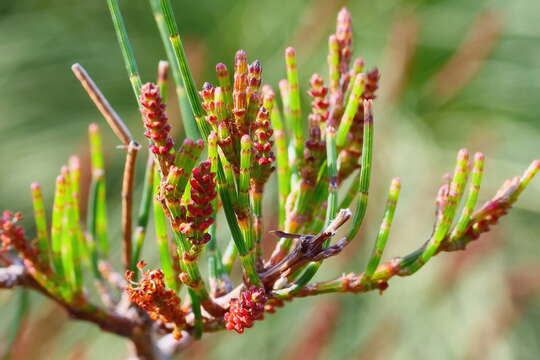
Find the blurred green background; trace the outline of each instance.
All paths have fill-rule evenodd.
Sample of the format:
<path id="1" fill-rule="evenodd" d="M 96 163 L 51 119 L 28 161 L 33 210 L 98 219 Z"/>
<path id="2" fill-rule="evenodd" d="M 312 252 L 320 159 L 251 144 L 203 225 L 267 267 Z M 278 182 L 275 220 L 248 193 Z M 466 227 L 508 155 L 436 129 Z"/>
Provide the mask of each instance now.
<path id="1" fill-rule="evenodd" d="M 343 257 L 326 263 L 317 278 L 331 279 L 343 272 L 362 270 L 383 212 L 385 191 L 392 177 L 401 176 L 403 189 L 386 256 L 402 255 L 419 246 L 430 234 L 433 217 L 433 201 L 443 173 L 452 170 L 454 157 L 461 146 L 485 153 L 488 161 L 480 201 L 489 199 L 506 178 L 520 174 L 540 153 L 540 3 L 536 0 L 434 0 L 430 1 L 236 0 L 172 0 L 198 87 L 204 80 L 215 81 L 214 65 L 221 60 L 230 66 L 236 49 L 245 48 L 249 58 L 262 60 L 264 82 L 274 86 L 285 75 L 283 53 L 288 44 L 297 47 L 301 85 L 306 91 L 309 77 L 315 71 L 326 77 L 327 36 L 334 31 L 336 13 L 344 4 L 353 12 L 355 56 L 365 57 L 368 67 L 379 66 L 383 74 L 376 108 L 375 163 L 372 193 L 365 228 Z M 540 180 L 534 180 L 508 218 L 464 253 L 441 254 L 413 277 L 393 279 L 384 295 L 333 295 L 295 301 L 240 336 L 232 333 L 210 334 L 182 358 L 205 359 L 539 359 L 540 350 Z M 141 124 L 104 0 L 0 0 L 0 207 L 31 214 L 29 185 L 33 180 L 42 183 L 46 202 L 51 203 L 54 178 L 71 153 L 87 157 L 86 125 L 94 121 L 103 126 L 107 155 L 110 224 L 119 224 L 120 177 L 123 157 L 115 139 L 69 69 L 77 61 L 85 67 L 139 140 L 143 140 Z M 61 310 L 39 296 L 33 294 L 23 333 L 17 340 L 13 359 L 124 359 L 127 347 L 122 339 L 102 333 L 92 325 L 68 321 Z M 147 1 L 120 1 L 144 81 L 154 81 L 158 59 L 165 58 Z M 0 292 L 0 355 L 9 342 L 9 328 L 16 311 L 17 293 Z M 156 251 L 151 233 L 146 242 L 144 258 L 155 264 Z M 266 196 L 267 214 L 275 213 L 275 191 L 269 189 Z M 176 105 L 169 110 L 174 127 L 181 128 Z M 118 237 L 120 228 L 111 226 L 111 235 Z M 32 232 L 29 215 L 25 221 Z"/>

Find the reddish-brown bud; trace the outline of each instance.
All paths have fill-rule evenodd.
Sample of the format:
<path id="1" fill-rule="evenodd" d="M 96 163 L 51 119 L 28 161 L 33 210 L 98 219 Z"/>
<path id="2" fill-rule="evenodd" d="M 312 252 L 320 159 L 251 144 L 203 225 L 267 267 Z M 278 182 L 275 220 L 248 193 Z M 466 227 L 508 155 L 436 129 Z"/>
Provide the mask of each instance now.
<path id="1" fill-rule="evenodd" d="M 152 83 L 147 83 L 141 87 L 141 94 L 139 98 L 144 124 L 146 128 L 144 135 L 151 140 L 150 149 L 158 158 L 160 162 L 161 170 L 167 173 L 168 167 L 173 162 L 173 154 L 170 152 L 174 145 L 173 139 L 169 135 L 171 128 L 168 122 L 168 118 L 165 109 L 165 104 L 162 103 L 162 99 L 159 92 L 159 86 Z"/>
<path id="2" fill-rule="evenodd" d="M 186 235 L 189 240 L 194 244 L 199 245 L 206 243 L 210 240 L 210 235 L 205 232 L 214 220 L 212 216 L 213 212 L 212 202 L 216 197 L 215 173 L 211 172 L 211 164 L 208 160 L 200 163 L 200 165 L 192 170 L 192 176 L 190 180 L 191 190 L 190 188 L 191 200 L 187 207 L 187 216 L 184 221 L 179 224 L 179 231 Z"/>
<path id="3" fill-rule="evenodd" d="M 181 300 L 173 289 L 166 288 L 163 271 L 159 269 L 160 270 L 144 271 L 140 280 L 138 283 L 133 282 L 134 275 L 133 271 L 126 271 L 126 277 L 129 282 L 127 288 L 127 292 L 130 300 L 146 311 L 153 320 L 160 320 L 167 323 L 172 323 L 175 327 L 173 335 L 179 340 L 181 334 L 180 330 L 185 324 L 185 314 L 181 307 Z M 141 268 L 145 264 L 140 264 Z"/>
<path id="4" fill-rule="evenodd" d="M 229 310 L 224 316 L 226 323 L 226 328 L 229 330 L 234 330 L 238 333 L 243 333 L 245 328 L 249 328 L 253 326 L 254 321 L 263 319 L 267 297 L 263 288 L 253 286 L 243 290 L 238 298 L 233 298 L 230 303 Z"/>

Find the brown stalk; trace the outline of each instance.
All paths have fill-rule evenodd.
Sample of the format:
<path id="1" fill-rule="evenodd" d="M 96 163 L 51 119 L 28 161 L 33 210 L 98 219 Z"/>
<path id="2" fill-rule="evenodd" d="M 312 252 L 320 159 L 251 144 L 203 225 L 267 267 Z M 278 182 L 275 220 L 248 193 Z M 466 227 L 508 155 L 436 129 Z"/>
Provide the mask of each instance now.
<path id="1" fill-rule="evenodd" d="M 127 153 L 124 167 L 122 187 L 122 218 L 123 242 L 123 260 L 125 268 L 129 270 L 132 253 L 132 218 L 133 196 L 133 192 L 135 172 L 135 164 L 138 151 L 140 149 L 140 145 L 134 141 L 131 141 L 127 148 Z"/>
<path id="2" fill-rule="evenodd" d="M 78 79 L 85 90 L 105 119 L 113 131 L 124 145 L 128 145 L 134 140 L 129 130 L 123 121 L 107 100 L 95 83 L 86 71 L 80 64 L 76 63 L 71 68 L 73 72 Z"/>

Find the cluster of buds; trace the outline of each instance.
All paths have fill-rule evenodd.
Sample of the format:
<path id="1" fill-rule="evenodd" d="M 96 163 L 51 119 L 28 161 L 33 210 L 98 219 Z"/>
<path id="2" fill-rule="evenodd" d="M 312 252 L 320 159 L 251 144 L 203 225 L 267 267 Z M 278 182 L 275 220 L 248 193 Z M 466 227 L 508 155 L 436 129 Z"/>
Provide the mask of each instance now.
<path id="1" fill-rule="evenodd" d="M 371 100 L 369 101 L 360 103 L 353 121 L 348 137 L 347 145 L 341 150 L 338 156 L 338 163 L 340 164 L 338 172 L 338 177 L 341 182 L 350 175 L 353 171 L 359 167 L 358 160 L 362 155 L 363 137 L 363 131 L 364 123 L 366 119 L 372 118 L 371 108 L 372 104 Z"/>
<path id="2" fill-rule="evenodd" d="M 150 150 L 155 154 L 159 161 L 162 172 L 167 173 L 167 170 L 174 160 L 174 156 L 171 152 L 174 145 L 173 139 L 169 134 L 171 127 L 168 122 L 168 118 L 165 109 L 165 105 L 162 101 L 159 86 L 152 83 L 147 83 L 141 87 L 141 94 L 139 98 L 141 107 L 141 111 L 146 129 L 144 135 L 151 140 Z"/>
<path id="3" fill-rule="evenodd" d="M 315 185 L 318 169 L 324 158 L 325 148 L 325 142 L 322 138 L 322 133 L 325 127 L 324 126 L 329 114 L 328 109 L 329 103 L 327 99 L 328 88 L 324 86 L 324 79 L 318 74 L 313 74 L 310 80 L 310 89 L 307 93 L 313 97 L 312 106 L 312 112 L 309 116 L 309 138 L 305 141 L 304 160 L 301 172 L 301 178 L 311 186 Z"/>
<path id="4" fill-rule="evenodd" d="M 164 274 L 162 270 L 147 270 L 142 272 L 142 277 L 138 282 L 134 282 L 135 272 L 128 270 L 125 275 L 129 282 L 127 289 L 127 293 L 131 301 L 146 311 L 153 320 L 160 320 L 166 323 L 170 323 L 174 325 L 174 330 L 173 335 L 179 340 L 181 336 L 181 330 L 185 324 L 185 314 L 181 307 L 181 299 L 177 296 L 175 291 L 166 287 L 164 278 Z M 142 269 L 145 265 L 142 261 L 137 264 L 138 269 Z"/>
<path id="5" fill-rule="evenodd" d="M 207 160 L 200 163 L 199 167 L 194 168 L 192 172 L 192 177 L 190 181 L 191 189 L 190 188 L 191 200 L 187 207 L 187 214 L 186 221 L 181 223 L 179 228 L 182 233 L 187 235 L 192 244 L 199 245 L 206 243 L 210 240 L 210 234 L 205 232 L 214 220 L 212 216 L 213 212 L 212 202 L 216 196 L 215 173 L 211 172 L 211 162 Z"/>
<path id="6" fill-rule="evenodd" d="M 274 166 L 275 156 L 272 149 L 274 142 L 272 139 L 273 131 L 269 118 L 271 109 L 260 107 L 257 117 L 253 125 L 252 133 L 253 141 L 254 157 L 255 163 L 253 169 L 253 182 L 257 184 L 264 184 L 275 168 Z"/>
<path id="7" fill-rule="evenodd" d="M 246 90 L 246 95 L 248 102 L 248 107 L 245 121 L 248 126 L 249 127 L 253 122 L 255 120 L 260 108 L 261 104 L 261 95 L 260 90 L 262 69 L 261 64 L 259 60 L 256 60 L 248 66 L 248 84 Z"/>
<path id="8" fill-rule="evenodd" d="M 522 182 L 540 169 L 540 160 L 533 162 L 523 178 L 517 177 L 512 178 L 505 181 L 495 196 L 484 204 L 475 215 L 471 224 L 464 234 L 471 239 L 477 239 L 481 234 L 489 231 L 491 226 L 496 225 L 501 217 L 507 214 L 522 189 Z"/>
<path id="9" fill-rule="evenodd" d="M 338 13 L 337 19 L 336 34 L 336 38 L 339 45 L 340 63 L 340 72 L 345 73 L 348 68 L 352 54 L 352 18 L 350 12 L 344 8 Z"/>
<path id="10" fill-rule="evenodd" d="M 246 91 L 247 89 L 248 75 L 247 54 L 242 50 L 238 50 L 235 57 L 233 92 L 232 96 L 233 98 L 233 112 L 237 129 L 239 134 L 243 135 L 249 133 L 249 125 L 245 120 L 247 109 L 247 104 L 248 100 Z"/>
<path id="11" fill-rule="evenodd" d="M 0 237 L 1 243 L 0 252 L 8 251 L 10 249 L 14 249 L 21 257 L 24 261 L 27 268 L 32 272 L 37 271 L 41 273 L 50 273 L 51 271 L 49 265 L 41 260 L 40 255 L 40 251 L 36 245 L 26 238 L 23 227 L 17 224 L 22 219 L 22 215 L 19 213 L 12 213 L 11 211 L 5 210 L 0 218 Z"/>
<path id="12" fill-rule="evenodd" d="M 248 66 L 248 82 L 246 90 L 246 96 L 250 104 L 251 103 L 258 103 L 259 91 L 261 84 L 262 67 L 259 60 L 256 60 Z"/>
<path id="13" fill-rule="evenodd" d="M 238 333 L 243 333 L 245 328 L 249 328 L 253 326 L 254 321 L 263 319 L 267 297 L 263 288 L 252 286 L 241 291 L 239 298 L 233 298 L 230 303 L 229 310 L 224 316 L 226 323 L 225 327 L 229 330 L 234 330 Z"/>
<path id="14" fill-rule="evenodd" d="M 202 89 L 199 93 L 202 98 L 202 106 L 207 114 L 205 118 L 210 124 L 215 125 L 217 120 L 217 117 L 215 113 L 215 104 L 214 99 L 215 89 L 213 85 L 206 81 L 203 85 Z"/>
<path id="15" fill-rule="evenodd" d="M 366 74 L 366 79 L 365 90 L 362 96 L 364 100 L 374 99 L 376 98 L 376 94 L 375 93 L 379 86 L 380 73 L 379 69 L 375 67 Z"/>
<path id="16" fill-rule="evenodd" d="M 230 95 L 226 89 L 230 86 L 220 87 L 214 87 L 211 83 L 205 82 L 201 91 L 199 92 L 203 100 L 202 105 L 207 114 L 205 118 L 212 126 L 218 135 L 218 143 L 229 161 L 233 164 L 233 166 L 237 171 L 239 164 L 239 157 L 233 139 L 238 133 L 238 129 L 234 123 L 230 110 L 226 101 L 226 97 Z M 218 76 L 228 79 L 228 72 L 226 66 L 221 63 L 216 66 Z"/>

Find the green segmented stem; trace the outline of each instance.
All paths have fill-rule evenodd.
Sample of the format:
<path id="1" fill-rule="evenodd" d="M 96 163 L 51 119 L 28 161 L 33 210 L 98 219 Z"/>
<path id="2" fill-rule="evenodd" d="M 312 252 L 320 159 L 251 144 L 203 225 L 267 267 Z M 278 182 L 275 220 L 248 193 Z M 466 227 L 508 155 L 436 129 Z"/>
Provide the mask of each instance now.
<path id="1" fill-rule="evenodd" d="M 248 251 L 242 232 L 240 228 L 234 211 L 234 207 L 232 199 L 236 196 L 234 193 L 234 184 L 229 184 L 233 179 L 227 179 L 222 163 L 225 164 L 226 160 L 222 152 L 220 152 L 220 157 L 221 161 L 218 164 L 218 170 L 217 174 L 218 182 L 218 188 L 227 222 L 236 248 L 241 260 L 243 268 L 247 277 L 252 284 L 260 284 L 260 278 L 256 270 L 255 259 L 255 254 Z M 228 263 L 224 261 L 224 266 L 227 268 Z M 232 261 L 229 266 L 232 267 Z"/>
<path id="2" fill-rule="evenodd" d="M 91 161 L 91 171 L 92 177 L 88 199 L 87 210 L 87 220 L 86 224 L 89 237 L 87 246 L 89 259 L 93 275 L 98 281 L 102 281 L 102 276 L 99 270 L 99 265 L 100 253 L 104 258 L 108 253 L 108 249 L 106 207 L 106 185 L 104 177 L 104 160 L 100 130 L 97 124 L 93 123 L 88 126 Z"/>
<path id="3" fill-rule="evenodd" d="M 521 177 L 519 182 L 518 189 L 512 194 L 511 201 L 515 202 L 523 190 L 524 190 L 540 169 L 540 160 L 534 160 L 530 165 L 525 172 Z"/>
<path id="4" fill-rule="evenodd" d="M 92 181 L 88 207 L 88 214 L 87 225 L 91 235 L 95 242 L 97 249 L 102 257 L 107 257 L 109 252 L 109 244 L 107 232 L 107 216 L 106 193 L 106 186 L 104 164 L 104 157 L 102 147 L 102 142 L 100 130 L 97 124 L 90 124 L 89 129 L 89 137 L 91 158 L 92 176 Z"/>
<path id="5" fill-rule="evenodd" d="M 275 291 L 275 294 L 280 298 L 288 298 L 304 287 L 316 274 L 322 262 L 318 261 L 316 262 L 311 262 L 307 265 L 298 279 L 290 286 L 286 288 Z"/>
<path id="6" fill-rule="evenodd" d="M 351 182 L 342 200 L 339 204 L 338 208 L 341 209 L 345 208 L 349 208 L 352 202 L 356 196 L 360 179 L 360 172 L 358 172 L 354 177 Z"/>
<path id="7" fill-rule="evenodd" d="M 338 190 L 337 167 L 336 131 L 331 125 L 326 131 L 326 145 L 328 177 L 328 195 L 325 225 L 326 226 L 333 220 L 336 215 L 338 208 Z"/>
<path id="8" fill-rule="evenodd" d="M 75 234 L 73 252 L 74 258 L 77 263 L 74 268 L 77 282 L 77 290 L 82 289 L 82 270 L 81 261 L 83 260 L 87 261 L 90 257 L 85 237 L 80 226 L 80 184 L 81 172 L 80 161 L 77 156 L 71 156 L 69 160 L 70 193 L 71 193 L 72 206 L 71 210 L 73 219 L 69 221 Z"/>
<path id="9" fill-rule="evenodd" d="M 172 260 L 173 258 L 170 250 L 166 216 L 161 203 L 157 197 L 159 193 L 160 175 L 159 170 L 155 167 L 153 174 L 153 206 L 154 224 L 160 259 L 160 263 L 164 273 L 166 286 L 172 289 L 179 289 L 179 283 L 173 267 Z"/>
<path id="10" fill-rule="evenodd" d="M 56 179 L 56 183 L 52 217 L 51 232 L 52 257 L 55 270 L 61 278 L 65 275 L 64 274 L 61 257 L 62 249 L 63 223 L 65 207 L 66 185 L 66 179 L 63 175 L 59 175 Z"/>
<path id="11" fill-rule="evenodd" d="M 99 127 L 96 123 L 91 123 L 88 128 L 89 139 L 91 159 L 92 172 L 92 176 L 97 177 L 104 174 L 104 157 L 103 152 L 101 135 Z"/>
<path id="12" fill-rule="evenodd" d="M 174 236 L 178 247 L 178 252 L 180 259 L 180 266 L 187 276 L 187 280 L 185 283 L 188 288 L 192 302 L 192 309 L 195 316 L 196 323 L 200 322 L 202 325 L 202 315 L 200 311 L 201 301 L 202 301 L 208 298 L 208 294 L 205 285 L 204 281 L 201 276 L 197 261 L 190 261 L 183 255 L 189 253 L 191 244 L 182 233 L 175 229 L 173 229 Z"/>
<path id="13" fill-rule="evenodd" d="M 328 58 L 329 74 L 330 82 L 329 87 L 331 93 L 334 93 L 339 89 L 340 71 L 339 72 L 340 54 L 339 43 L 336 36 L 334 34 L 329 37 L 329 49 Z"/>
<path id="14" fill-rule="evenodd" d="M 37 232 L 38 246 L 40 250 L 40 257 L 44 263 L 48 263 L 49 259 L 50 246 L 49 245 L 50 241 L 48 233 L 46 213 L 42 195 L 41 186 L 37 183 L 32 183 L 31 187 L 31 191 L 33 208 L 34 218 Z"/>
<path id="15" fill-rule="evenodd" d="M 476 153 L 474 159 L 471 183 L 470 184 L 467 197 L 459 219 L 450 237 L 450 242 L 462 237 L 468 224 L 469 224 L 471 217 L 477 202 L 483 174 L 484 164 L 484 155 L 481 153 Z"/>
<path id="16" fill-rule="evenodd" d="M 279 222 L 280 228 L 283 228 L 286 216 L 286 204 L 287 198 L 290 192 L 290 171 L 288 161 L 288 155 L 287 151 L 288 144 L 287 135 L 283 123 L 280 111 L 278 108 L 274 98 L 275 96 L 272 90 L 272 93 L 267 92 L 263 99 L 263 106 L 266 108 L 273 108 L 270 116 L 272 127 L 274 130 L 274 134 L 276 153 L 278 185 L 279 207 Z"/>
<path id="17" fill-rule="evenodd" d="M 89 238 L 88 244 L 89 258 L 94 277 L 99 280 L 103 279 L 99 270 L 99 266 L 100 252 L 98 248 L 96 229 L 96 219 L 98 215 L 98 209 L 97 205 L 99 201 L 100 193 L 105 185 L 103 177 L 96 178 L 92 178 L 88 198 L 87 217 L 87 226 Z"/>
<path id="18" fill-rule="evenodd" d="M 158 68 L 157 77 L 156 81 L 159 88 L 159 91 L 161 98 L 162 103 L 167 104 L 169 87 L 169 62 L 164 60 L 160 60 L 158 64 Z"/>
<path id="19" fill-rule="evenodd" d="M 359 74 L 363 71 L 365 63 L 363 59 L 361 58 L 356 58 L 354 62 L 352 67 L 350 71 L 350 75 L 351 79 L 353 79 Z M 353 87 L 354 81 L 349 81 L 344 96 L 345 99 L 349 98 L 351 92 Z"/>
<path id="20" fill-rule="evenodd" d="M 244 135 L 241 139 L 240 162 L 240 171 L 238 189 L 238 198 L 239 210 L 236 212 L 242 214 L 238 218 L 240 227 L 245 241 L 246 246 L 249 252 L 253 250 L 254 242 L 253 223 L 252 214 L 250 206 L 250 197 L 249 195 L 250 179 L 251 157 L 252 153 L 252 142 L 249 135 Z"/>
<path id="21" fill-rule="evenodd" d="M 62 175 L 66 181 L 65 184 L 65 199 L 62 229 L 61 251 L 62 267 L 64 271 L 66 280 L 71 290 L 72 295 L 79 292 L 81 283 L 82 283 L 80 276 L 80 263 L 77 258 L 77 227 L 75 210 L 75 206 L 71 184 L 69 170 L 65 166 L 62 171 Z"/>
<path id="22" fill-rule="evenodd" d="M 149 152 L 144 178 L 142 196 L 139 207 L 136 227 L 134 233 L 134 248 L 131 261 L 131 270 L 135 271 L 137 263 L 139 260 L 147 230 L 152 202 L 152 197 L 154 185 L 154 173 L 155 163 L 153 154 Z"/>
<path id="23" fill-rule="evenodd" d="M 69 160 L 69 166 L 70 186 L 73 199 L 73 203 L 75 211 L 75 220 L 78 224 L 80 215 L 79 211 L 80 197 L 80 185 L 81 171 L 79 158 L 75 156 L 71 156 Z"/>
<path id="24" fill-rule="evenodd" d="M 370 99 L 363 102 L 364 108 L 364 116 L 363 139 L 360 178 L 358 185 L 358 196 L 357 207 L 354 215 L 351 229 L 347 237 L 348 241 L 352 241 L 357 234 L 361 226 L 367 208 L 370 179 L 372 164 L 373 132 L 373 125 L 372 102 Z"/>
<path id="25" fill-rule="evenodd" d="M 128 73 L 129 77 L 135 97 L 138 99 L 140 93 L 140 89 L 142 85 L 132 46 L 130 42 L 125 24 L 117 0 L 107 0 L 108 5 L 117 37 L 120 46 L 126 69 Z"/>
<path id="26" fill-rule="evenodd" d="M 285 117 L 285 121 L 289 122 L 291 116 L 290 111 L 290 107 L 289 84 L 287 79 L 280 79 L 279 84 L 280 95 L 282 102 L 283 106 L 283 110 Z"/>
<path id="27" fill-rule="evenodd" d="M 285 58 L 288 83 L 288 94 L 289 115 L 287 119 L 289 125 L 292 130 L 294 138 L 295 160 L 298 161 L 302 158 L 304 146 L 304 133 L 303 124 L 301 119 L 300 98 L 298 79 L 298 74 L 296 53 L 293 47 L 288 47 L 285 52 Z"/>
<path id="28" fill-rule="evenodd" d="M 462 182 L 464 177 L 463 173 L 467 171 L 468 157 L 468 151 L 465 149 L 461 149 L 458 154 L 454 173 L 450 188 L 447 193 L 443 195 L 443 200 L 441 206 L 441 216 L 435 227 L 434 233 L 421 253 L 411 264 L 405 263 L 404 272 L 412 274 L 419 270 L 437 251 L 440 245 L 447 235 L 455 215 L 460 194 L 459 190 L 462 186 Z"/>
<path id="29" fill-rule="evenodd" d="M 389 191 L 383 219 L 380 226 L 376 241 L 362 279 L 364 281 L 369 281 L 375 272 L 378 266 L 387 243 L 399 196 L 401 186 L 399 178 L 394 178 L 391 183 Z"/>
<path id="30" fill-rule="evenodd" d="M 232 86 L 231 81 L 228 70 L 225 64 L 219 62 L 216 66 L 216 73 L 218 80 L 219 87 L 223 90 L 224 94 L 224 101 L 229 114 L 232 110 L 233 103 L 232 94 Z"/>
<path id="31" fill-rule="evenodd" d="M 328 183 L 326 179 L 327 169 L 325 160 L 321 165 L 315 186 L 311 185 L 302 187 L 303 183 L 299 184 L 299 187 L 290 194 L 288 201 L 289 203 L 292 195 L 293 204 L 292 209 L 290 212 L 292 215 L 288 217 L 285 226 L 285 231 L 295 233 L 300 231 L 305 224 L 305 221 L 298 221 L 303 218 L 309 206 L 315 206 L 321 203 L 327 195 L 327 191 Z M 281 238 L 275 248 L 270 261 L 273 265 L 288 253 L 293 243 L 292 238 Z M 316 219 L 312 224 L 318 226 Z"/>
<path id="32" fill-rule="evenodd" d="M 337 133 L 336 143 L 337 147 L 341 148 L 345 145 L 347 140 L 347 136 L 352 125 L 354 119 L 358 110 L 358 106 L 363 92 L 364 91 L 366 78 L 364 74 L 361 73 L 355 76 L 353 88 L 348 100 L 345 110 L 341 119 Z"/>
<path id="33" fill-rule="evenodd" d="M 203 319 L 201 309 L 201 303 L 200 298 L 196 291 L 188 287 L 188 292 L 190 296 L 192 304 L 192 310 L 194 315 L 195 321 L 195 338 L 201 338 L 203 331 Z"/>
<path id="34" fill-rule="evenodd" d="M 172 73 L 176 87 L 176 92 L 178 100 L 184 128 L 187 137 L 195 139 L 200 137 L 196 122 L 193 115 L 182 77 L 182 73 L 179 64 L 176 60 L 175 53 L 172 44 L 169 40 L 169 34 L 167 25 L 161 7 L 160 0 L 150 0 L 150 2 L 154 16 L 160 35 L 163 44 L 166 52 L 167 58 L 172 69 Z M 159 89 L 163 89 L 161 85 Z"/>
<path id="35" fill-rule="evenodd" d="M 328 194 L 327 207 L 325 221 L 325 227 L 333 220 L 337 213 L 338 195 L 337 172 L 337 160 L 336 137 L 336 130 L 331 126 L 326 129 L 326 144 L 327 162 L 328 184 Z M 310 262 L 306 267 L 304 271 L 291 287 L 287 288 L 285 291 L 292 294 L 308 283 L 316 274 L 322 262 L 320 260 L 316 262 Z M 323 244 L 324 248 L 329 245 L 330 239 L 327 239 Z"/>
<path id="36" fill-rule="evenodd" d="M 227 121 L 230 117 L 225 100 L 226 93 L 221 87 L 217 87 L 214 91 L 214 102 L 216 111 L 215 112 L 217 119 L 218 126 L 217 127 L 217 134 L 220 141 L 220 147 L 227 159 L 230 163 L 238 165 L 239 161 L 238 154 L 235 150 L 234 143 L 231 138 L 229 130 L 227 126 Z"/>
<path id="37" fill-rule="evenodd" d="M 221 255 L 218 246 L 217 248 L 216 229 L 216 224 L 214 221 L 209 230 L 211 238 L 207 245 L 207 249 L 209 258 L 208 266 L 210 278 L 216 278 L 225 274 L 225 270 L 221 259 Z M 211 163 L 211 170 L 213 173 L 217 173 L 218 164 L 217 135 L 215 131 L 213 131 L 208 138 L 208 158 Z M 216 219 L 217 207 L 217 198 L 213 200 L 212 207 L 214 209 L 213 216 Z"/>
<path id="38" fill-rule="evenodd" d="M 238 250 L 233 240 L 231 240 L 228 244 L 223 255 L 222 260 L 223 265 L 225 273 L 229 275 L 230 275 L 233 266 L 238 254 Z"/>
<path id="39" fill-rule="evenodd" d="M 173 65 L 173 70 L 177 64 L 178 68 L 179 67 L 183 82 L 186 89 L 191 109 L 197 123 L 200 133 L 205 138 L 210 134 L 210 126 L 204 118 L 205 112 L 203 108 L 194 83 L 185 52 L 178 30 L 170 0 L 160 0 L 161 10 L 167 27 L 169 39 L 175 56 L 175 65 Z M 200 136 L 194 136 L 194 138 L 199 138 Z"/>

